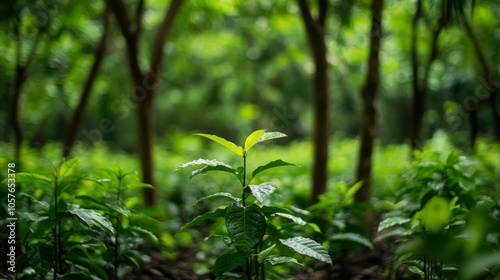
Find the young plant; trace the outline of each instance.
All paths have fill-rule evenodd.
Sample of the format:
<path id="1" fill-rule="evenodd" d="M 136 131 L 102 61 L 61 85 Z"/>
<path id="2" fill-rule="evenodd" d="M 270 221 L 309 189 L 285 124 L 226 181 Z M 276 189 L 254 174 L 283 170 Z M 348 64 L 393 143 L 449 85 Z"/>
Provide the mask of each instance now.
<path id="1" fill-rule="evenodd" d="M 402 244 L 396 250 L 397 257 L 395 267 L 404 264 L 408 265 L 409 271 L 418 275 L 423 279 L 473 279 L 472 275 L 477 276 L 488 271 L 487 267 L 500 264 L 500 257 L 498 241 L 492 242 L 486 239 L 488 235 L 498 235 L 500 226 L 495 226 L 500 220 L 492 214 L 498 202 L 478 192 L 477 183 L 485 180 L 475 176 L 474 167 L 474 162 L 463 156 L 457 151 L 453 151 L 444 157 L 436 153 L 429 153 L 424 151 L 415 161 L 413 167 L 409 172 L 407 187 L 401 188 L 404 209 L 399 210 L 380 222 L 378 229 L 380 235 L 375 239 L 375 243 L 386 238 L 397 236 Z M 485 255 L 491 257 L 489 262 L 483 262 Z M 483 274 L 484 279 L 495 274 Z M 483 191 L 492 187 L 484 186 Z"/>
<path id="2" fill-rule="evenodd" d="M 115 230 L 108 219 L 94 210 L 82 208 L 74 202 L 75 198 L 68 190 L 78 187 L 85 175 L 78 170 L 78 159 L 66 160 L 53 167 L 53 178 L 31 173 L 17 173 L 17 183 L 22 186 L 24 192 L 20 192 L 18 196 L 28 198 L 31 203 L 26 210 L 19 212 L 20 220 L 28 226 L 28 232 L 24 235 L 23 242 L 25 256 L 29 265 L 37 275 L 32 275 L 29 269 L 19 274 L 29 279 L 35 278 L 40 279 L 91 279 L 91 275 L 106 279 L 106 273 L 98 264 L 98 260 L 90 254 L 98 254 L 106 250 L 106 245 L 95 236 L 102 231 L 108 234 L 115 234 Z M 51 197 L 43 197 L 49 193 Z"/>
<path id="3" fill-rule="evenodd" d="M 99 199 L 94 195 L 80 195 L 75 197 L 85 203 L 89 203 L 90 207 L 102 212 L 112 223 L 115 230 L 114 235 L 106 235 L 102 236 L 104 240 L 108 240 L 107 244 L 109 248 L 103 254 L 103 259 L 108 264 L 112 264 L 113 275 L 114 279 L 119 279 L 130 270 L 130 262 L 138 266 L 147 257 L 137 250 L 138 246 L 144 243 L 153 244 L 157 244 L 158 238 L 150 231 L 137 225 L 136 220 L 152 220 L 151 218 L 139 212 L 131 210 L 125 205 L 125 192 L 132 190 L 137 190 L 144 187 L 153 188 L 150 184 L 140 183 L 134 176 L 132 172 L 124 172 L 120 167 L 114 170 L 110 169 L 103 169 L 109 179 L 102 179 L 94 180 L 101 188 Z"/>
<path id="4" fill-rule="evenodd" d="M 290 248 L 301 254 L 332 264 L 331 260 L 326 250 L 314 240 L 300 236 L 290 237 L 289 229 L 293 226 L 308 224 L 288 209 L 274 205 L 267 199 L 278 188 L 273 182 L 266 182 L 256 185 L 250 184 L 258 175 L 268 169 L 285 166 L 294 165 L 279 159 L 258 167 L 250 173 L 248 169 L 247 155 L 253 146 L 262 142 L 287 136 L 279 132 L 267 132 L 263 130 L 257 130 L 250 134 L 246 139 L 243 147 L 215 135 L 201 134 L 195 135 L 205 137 L 222 145 L 240 157 L 242 166 L 235 168 L 228 164 L 217 160 L 199 159 L 181 165 L 177 170 L 197 165 L 204 166 L 192 172 L 191 177 L 214 171 L 222 171 L 235 176 L 241 185 L 239 197 L 227 192 L 214 193 L 198 200 L 199 201 L 214 197 L 222 197 L 232 200 L 231 204 L 219 207 L 215 210 L 202 214 L 183 226 L 179 232 L 213 218 L 224 218 L 228 236 L 222 237 L 230 249 L 228 253 L 218 257 L 214 266 L 214 274 L 218 279 L 226 273 L 239 268 L 243 270 L 241 277 L 245 279 L 265 279 L 265 264 L 276 265 L 289 262 L 299 263 L 295 258 L 288 256 L 282 256 L 270 254 L 274 249 L 282 246 Z M 272 220 L 283 218 L 292 222 L 279 226 Z"/>

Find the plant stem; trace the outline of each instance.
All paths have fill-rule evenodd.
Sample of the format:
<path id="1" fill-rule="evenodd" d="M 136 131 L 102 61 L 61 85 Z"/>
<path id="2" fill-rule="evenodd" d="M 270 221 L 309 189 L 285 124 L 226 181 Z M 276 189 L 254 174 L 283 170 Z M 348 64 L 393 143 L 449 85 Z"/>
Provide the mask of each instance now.
<path id="1" fill-rule="evenodd" d="M 54 268 L 53 266 L 54 274 L 53 279 L 56 280 L 57 278 L 57 274 L 60 273 L 62 261 L 61 251 L 60 244 L 61 246 L 60 231 L 61 223 L 58 214 L 58 197 L 57 188 L 58 190 L 57 176 L 55 177 L 54 192 L 54 209 L 55 225 L 53 233 L 54 237 Z"/>
<path id="2" fill-rule="evenodd" d="M 117 213 L 117 217 L 116 221 L 117 221 L 115 232 L 115 242 L 114 263 L 114 269 L 115 279 L 118 279 L 119 256 L 119 248 L 120 244 L 119 241 L 121 226 L 121 218 L 122 218 L 120 213 Z M 122 177 L 121 171 L 119 175 L 118 173 L 118 183 L 117 202 L 117 206 L 119 206 L 121 199 L 121 187 Z"/>
<path id="3" fill-rule="evenodd" d="M 243 187 L 242 196 L 242 202 L 243 206 L 246 206 L 245 188 L 246 186 L 246 153 L 245 151 L 243 154 L 243 172 L 242 189 Z"/>

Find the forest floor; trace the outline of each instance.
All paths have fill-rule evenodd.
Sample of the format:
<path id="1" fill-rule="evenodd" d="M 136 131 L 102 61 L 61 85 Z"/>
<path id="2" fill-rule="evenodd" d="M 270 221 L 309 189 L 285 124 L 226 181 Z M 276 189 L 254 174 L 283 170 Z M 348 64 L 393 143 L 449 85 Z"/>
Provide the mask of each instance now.
<path id="1" fill-rule="evenodd" d="M 333 259 L 333 266 L 318 261 L 313 267 L 302 269 L 298 269 L 289 276 L 283 276 L 283 279 L 312 280 L 332 279 L 353 280 L 367 280 L 390 279 L 392 271 L 392 266 L 394 259 L 393 249 L 390 241 L 382 242 L 376 244 L 373 250 L 364 249 L 356 252 L 346 252 L 337 258 Z M 127 280 L 154 280 L 175 280 L 203 280 L 216 279 L 213 275 L 209 274 L 205 275 L 197 275 L 194 271 L 193 264 L 197 262 L 196 255 L 197 250 L 194 245 L 193 248 L 182 250 L 175 260 L 167 260 L 160 252 L 154 251 L 145 252 L 151 257 L 151 262 L 143 264 L 140 268 L 135 268 L 133 272 L 126 277 Z M 402 270 L 396 271 L 396 279 L 417 279 L 407 274 Z"/>

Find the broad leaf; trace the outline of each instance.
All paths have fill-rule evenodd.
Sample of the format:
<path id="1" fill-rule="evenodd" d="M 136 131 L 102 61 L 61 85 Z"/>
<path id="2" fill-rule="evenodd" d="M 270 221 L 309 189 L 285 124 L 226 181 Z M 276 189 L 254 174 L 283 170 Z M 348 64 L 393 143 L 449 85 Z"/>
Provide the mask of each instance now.
<path id="1" fill-rule="evenodd" d="M 275 247 L 276 246 L 275 244 L 270 247 L 263 250 L 258 254 L 258 263 L 263 263 L 269 254 Z"/>
<path id="2" fill-rule="evenodd" d="M 204 239 L 204 241 L 206 241 L 212 238 L 220 238 L 228 247 L 231 246 L 232 242 L 229 236 L 216 234 L 212 234 Z"/>
<path id="3" fill-rule="evenodd" d="M 252 173 L 252 178 L 253 178 L 258 174 L 268 169 L 269 169 L 282 166 L 295 166 L 295 164 L 285 162 L 281 160 L 276 160 L 271 162 L 270 162 L 262 166 L 257 167 Z"/>
<path id="4" fill-rule="evenodd" d="M 243 148 L 225 139 L 215 135 L 205 134 L 203 134 L 199 133 L 194 135 L 205 137 L 209 139 L 222 145 L 230 150 L 239 156 L 243 156 L 244 152 Z"/>
<path id="5" fill-rule="evenodd" d="M 401 217 L 389 217 L 391 218 L 384 219 L 384 220 L 380 222 L 378 227 L 377 232 L 379 232 L 387 228 L 389 228 L 396 225 L 401 225 L 410 222 L 410 220 L 409 218 Z"/>
<path id="6" fill-rule="evenodd" d="M 54 253 L 52 246 L 40 244 L 36 244 L 27 247 L 27 257 L 30 265 L 42 278 L 52 269 Z"/>
<path id="7" fill-rule="evenodd" d="M 73 209 L 68 210 L 68 212 L 77 216 L 82 221 L 88 225 L 89 227 L 94 229 L 97 228 L 101 230 L 105 231 L 109 233 L 115 233 L 113 226 L 109 220 L 105 217 L 90 209 L 85 209 L 77 207 L 73 207 Z"/>
<path id="8" fill-rule="evenodd" d="M 265 262 L 267 262 L 274 266 L 275 265 L 283 264 L 284 263 L 294 263 L 303 266 L 298 260 L 292 257 L 273 255 L 272 256 L 268 256 L 265 260 Z"/>
<path id="9" fill-rule="evenodd" d="M 216 259 L 214 266 L 214 273 L 217 278 L 221 276 L 226 272 L 231 271 L 240 266 L 244 267 L 245 263 L 245 256 L 238 252 L 234 252 L 236 253 L 232 253 L 220 256 Z"/>
<path id="10" fill-rule="evenodd" d="M 257 143 L 274 139 L 278 138 L 287 137 L 287 135 L 283 133 L 279 132 L 265 132 L 261 138 L 259 139 Z"/>
<path id="11" fill-rule="evenodd" d="M 252 193 L 256 198 L 259 202 L 264 203 L 265 198 L 271 194 L 276 190 L 277 186 L 273 183 L 269 182 L 267 182 L 257 185 L 249 185 L 249 189 L 250 188 Z"/>
<path id="12" fill-rule="evenodd" d="M 228 209 L 225 217 L 227 230 L 237 250 L 245 256 L 249 254 L 260 242 L 266 231 L 266 222 L 265 215 L 257 205 L 243 206 L 239 204 L 232 204 Z"/>
<path id="13" fill-rule="evenodd" d="M 212 198 L 215 197 L 219 197 L 228 198 L 238 203 L 242 200 L 241 199 L 236 197 L 229 193 L 225 192 L 221 192 L 217 193 L 203 197 L 197 200 L 193 205 L 195 205 L 200 202 L 206 199 Z"/>
<path id="14" fill-rule="evenodd" d="M 371 249 L 373 249 L 373 244 L 366 238 L 359 234 L 355 233 L 337 233 L 339 234 L 335 234 L 331 235 L 330 240 L 335 241 L 340 241 L 338 240 L 345 241 L 352 241 L 367 247 Z"/>
<path id="15" fill-rule="evenodd" d="M 21 172 L 20 173 L 16 173 L 16 183 L 27 187 L 35 187 L 39 189 L 43 189 L 43 187 L 44 187 L 51 184 L 52 182 L 53 181 L 49 178 L 45 176 L 31 173 Z M 6 184 L 8 182 L 7 177 L 6 179 L 2 181 L 2 184 Z"/>
<path id="16" fill-rule="evenodd" d="M 192 172 L 190 178 L 193 178 L 194 176 L 204 174 L 213 171 L 218 171 L 227 172 L 237 176 L 237 171 L 230 167 L 224 166 L 226 165 L 216 165 L 214 166 L 206 166 L 200 169 L 198 169 Z"/>
<path id="17" fill-rule="evenodd" d="M 201 159 L 194 160 L 183 164 L 178 167 L 175 171 L 177 171 L 184 168 L 197 165 L 217 166 L 224 166 L 228 168 L 232 168 L 231 167 L 230 165 L 220 161 L 214 159 L 214 160 L 203 159 L 199 158 Z"/>
<path id="18" fill-rule="evenodd" d="M 197 225 L 206 220 L 214 218 L 221 218 L 225 217 L 227 210 L 227 208 L 222 209 L 218 208 L 218 209 L 206 213 L 202 215 L 198 216 L 183 226 L 181 228 L 177 233 L 179 233 L 190 227 Z"/>
<path id="19" fill-rule="evenodd" d="M 284 208 L 272 206 L 267 206 L 263 205 L 261 211 L 265 214 L 267 218 L 274 216 L 274 214 L 279 213 L 283 213 L 292 215 L 294 213 L 289 210 Z"/>
<path id="20" fill-rule="evenodd" d="M 137 226 L 129 226 L 128 229 L 129 230 L 138 234 L 145 239 L 152 243 L 157 243 L 159 240 L 157 236 L 155 234 L 148 230 Z"/>
<path id="21" fill-rule="evenodd" d="M 265 130 L 257 130 L 253 132 L 246 138 L 245 142 L 245 146 L 244 148 L 247 153 L 256 143 L 258 143 L 261 138 L 265 133 Z"/>
<path id="22" fill-rule="evenodd" d="M 315 241 L 311 239 L 302 237 L 295 237 L 291 238 L 285 239 L 280 239 L 281 243 L 291 248 L 297 252 L 301 254 L 309 256 L 327 263 L 332 265 L 332 261 L 328 253 L 324 247 Z"/>
<path id="23" fill-rule="evenodd" d="M 275 213 L 274 216 L 278 216 L 281 217 L 286 218 L 293 221 L 295 223 L 299 225 L 305 225 L 307 224 L 304 220 L 299 217 L 290 214 L 284 213 Z"/>

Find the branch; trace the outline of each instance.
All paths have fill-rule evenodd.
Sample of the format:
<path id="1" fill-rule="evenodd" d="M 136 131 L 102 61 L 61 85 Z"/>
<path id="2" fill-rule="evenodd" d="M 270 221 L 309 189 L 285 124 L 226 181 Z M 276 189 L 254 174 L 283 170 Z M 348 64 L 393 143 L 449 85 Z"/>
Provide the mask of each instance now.
<path id="1" fill-rule="evenodd" d="M 139 59 L 137 24 L 133 27 L 134 24 L 129 17 L 127 9 L 125 5 L 122 0 L 107 0 L 107 4 L 114 13 L 121 31 L 126 42 L 127 46 L 127 51 L 128 57 L 131 73 L 133 79 L 138 80 L 142 79 L 142 72 L 140 68 L 138 59 Z M 140 21 L 140 19 L 136 19 L 136 21 Z"/>
<path id="2" fill-rule="evenodd" d="M 149 74 L 156 84 L 159 73 L 162 65 L 164 54 L 163 50 L 166 43 L 170 34 L 174 24 L 175 18 L 184 0 L 172 0 L 161 23 L 157 30 L 154 38 L 151 56 L 151 61 Z"/>

